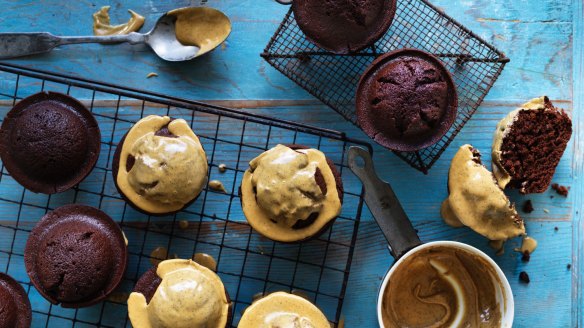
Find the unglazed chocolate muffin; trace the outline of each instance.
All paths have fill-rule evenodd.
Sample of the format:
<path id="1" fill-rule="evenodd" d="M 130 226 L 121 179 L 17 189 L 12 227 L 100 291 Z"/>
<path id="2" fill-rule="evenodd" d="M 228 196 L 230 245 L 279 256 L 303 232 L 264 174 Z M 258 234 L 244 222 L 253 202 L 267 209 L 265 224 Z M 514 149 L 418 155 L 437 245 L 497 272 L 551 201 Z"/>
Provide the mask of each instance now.
<path id="1" fill-rule="evenodd" d="M 335 53 L 342 54 L 358 51 L 372 45 L 376 41 L 383 36 L 393 21 L 396 9 L 396 0 L 293 0 L 292 7 L 297 24 L 311 42 L 324 49 Z"/>
<path id="2" fill-rule="evenodd" d="M 41 295 L 54 304 L 60 304 L 66 308 L 79 308 L 92 305 L 104 299 L 117 287 L 123 276 L 127 262 L 127 252 L 126 241 L 120 228 L 109 216 L 100 210 L 92 207 L 74 204 L 62 206 L 47 214 L 42 218 L 31 232 L 25 248 L 25 266 L 30 279 Z"/>
<path id="3" fill-rule="evenodd" d="M 31 324 L 32 313 L 31 312 L 31 305 L 26 292 L 20 284 L 11 277 L 3 273 L 0 273 L 0 328 L 29 328 Z"/>
<path id="4" fill-rule="evenodd" d="M 26 188 L 34 192 L 49 194 L 65 191 L 77 184 L 88 175 L 94 166 L 98 158 L 100 150 L 100 131 L 96 120 L 87 108 L 70 96 L 53 92 L 42 92 L 26 98 L 21 101 L 8 112 L 0 130 L 0 155 L 7 170 L 13 178 Z"/>
<path id="5" fill-rule="evenodd" d="M 254 230 L 266 237 L 281 242 L 300 242 L 317 236 L 330 226 L 341 211 L 343 195 L 343 188 L 340 175 L 332 162 L 320 151 L 300 145 L 278 145 L 250 161 L 250 168 L 245 172 L 240 189 L 241 201 L 245 217 Z"/>
<path id="6" fill-rule="evenodd" d="M 114 155 L 112 172 L 115 184 L 119 192 L 128 203 L 141 212 L 151 215 L 165 215 L 177 212 L 191 204 L 201 192 L 207 180 L 208 166 L 205 152 L 198 138 L 183 119 L 173 119 L 169 117 L 151 115 L 140 120 L 129 130 L 120 142 Z"/>
<path id="7" fill-rule="evenodd" d="M 219 276 L 209 269 L 190 260 L 174 259 L 164 261 L 146 272 L 138 281 L 128 300 L 128 311 L 133 327 L 162 328 L 220 328 L 229 327 L 231 319 L 231 300 Z"/>
<path id="8" fill-rule="evenodd" d="M 358 123 L 367 135 L 383 146 L 392 150 L 411 152 L 425 148 L 437 142 L 449 129 L 455 120 L 457 109 L 457 96 L 454 83 L 449 73 L 441 62 L 430 54 L 417 50 L 405 49 L 386 54 L 378 58 L 370 65 L 362 76 L 357 90 L 356 103 L 356 112 Z"/>
<path id="9" fill-rule="evenodd" d="M 518 189 L 521 194 L 544 193 L 549 187 L 556 168 L 572 135 L 572 123 L 570 117 L 561 109 L 555 108 L 547 96 L 533 99 L 510 113 L 498 123 L 494 138 L 492 149 L 492 164 L 493 172 L 501 188 L 508 186 Z"/>
<path id="10" fill-rule="evenodd" d="M 316 328 L 326 328 L 330 327 L 329 321 L 319 308 L 305 298 L 284 292 L 275 292 L 256 300 L 245 310 L 239 323 L 238 328 L 260 328 L 283 327 Z"/>

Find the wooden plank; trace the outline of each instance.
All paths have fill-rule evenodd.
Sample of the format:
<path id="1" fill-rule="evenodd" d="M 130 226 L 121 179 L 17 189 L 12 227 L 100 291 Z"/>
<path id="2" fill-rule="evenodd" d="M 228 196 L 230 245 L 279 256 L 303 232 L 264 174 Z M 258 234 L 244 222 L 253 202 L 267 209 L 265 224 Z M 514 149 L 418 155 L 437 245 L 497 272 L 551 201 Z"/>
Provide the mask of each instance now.
<path id="1" fill-rule="evenodd" d="M 98 45 L 75 45 L 57 50 L 50 54 L 12 61 L 13 62 L 94 79 L 166 93 L 191 99 L 314 99 L 258 57 L 289 8 L 268 0 L 259 5 L 255 1 L 224 0 L 209 0 L 207 4 L 224 10 L 233 20 L 233 32 L 225 46 L 209 55 L 185 64 L 169 64 L 160 60 L 145 47 L 124 45 L 103 47 Z M 548 0 L 535 2 L 509 1 L 504 4 L 493 4 L 480 1 L 442 1 L 435 2 L 449 14 L 498 47 L 512 59 L 500 80 L 493 88 L 488 99 L 517 101 L 544 93 L 558 99 L 571 99 L 571 50 L 572 30 L 569 0 Z M 90 2 L 71 2 L 64 6 L 59 0 L 44 1 L 42 5 L 32 0 L 19 1 L 6 1 L 0 19 L 5 30 L 16 31 L 33 31 L 46 30 L 62 35 L 91 34 L 91 14 L 98 8 Z M 127 18 L 127 9 L 133 9 L 145 15 L 147 20 L 143 29 L 147 31 L 161 13 L 176 7 L 196 4 L 200 2 L 183 0 L 163 3 L 133 0 L 112 2 L 112 18 L 119 22 Z M 145 79 L 148 72 L 157 72 L 160 77 Z M 55 17 L 70 19 L 74 24 L 61 24 L 62 20 Z"/>
<path id="2" fill-rule="evenodd" d="M 584 73 L 584 3 L 579 0 L 573 0 L 573 14 L 574 48 L 573 53 L 574 69 L 573 73 L 574 85 L 574 113 L 573 117 L 575 130 L 574 143 L 575 147 L 574 152 L 574 158 L 572 162 L 574 173 L 574 187 L 571 192 L 574 198 L 573 219 L 574 220 L 572 256 L 574 263 L 574 268 L 572 276 L 572 301 L 573 305 L 572 316 L 572 326 L 584 327 L 584 278 L 583 274 L 584 270 L 584 223 L 582 205 L 584 202 L 584 153 L 583 149 L 584 133 L 584 83 L 583 79 Z"/>

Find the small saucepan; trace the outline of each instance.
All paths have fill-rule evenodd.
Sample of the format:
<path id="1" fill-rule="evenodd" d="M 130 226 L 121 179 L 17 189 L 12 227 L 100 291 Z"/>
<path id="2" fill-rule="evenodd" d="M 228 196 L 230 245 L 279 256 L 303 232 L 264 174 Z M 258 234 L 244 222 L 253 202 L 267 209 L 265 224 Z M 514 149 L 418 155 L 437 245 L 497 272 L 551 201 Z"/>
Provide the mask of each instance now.
<path id="1" fill-rule="evenodd" d="M 474 247 L 463 243 L 451 241 L 436 241 L 428 243 L 422 243 L 390 185 L 379 178 L 375 172 L 370 154 L 362 148 L 350 147 L 348 154 L 348 163 L 350 168 L 363 183 L 365 192 L 364 199 L 389 244 L 390 252 L 396 261 L 385 275 L 378 294 L 377 313 L 380 327 L 385 328 L 404 325 L 413 326 L 451 327 L 467 326 L 512 327 L 514 313 L 514 301 L 510 286 L 503 272 L 489 256 Z"/>

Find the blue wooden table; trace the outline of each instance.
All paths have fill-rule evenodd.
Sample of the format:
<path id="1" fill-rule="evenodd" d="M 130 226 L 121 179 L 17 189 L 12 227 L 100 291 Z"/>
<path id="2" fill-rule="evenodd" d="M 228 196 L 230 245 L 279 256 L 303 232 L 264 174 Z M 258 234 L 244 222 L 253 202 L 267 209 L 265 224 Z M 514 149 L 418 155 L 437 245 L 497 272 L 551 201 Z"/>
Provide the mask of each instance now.
<path id="1" fill-rule="evenodd" d="M 433 3 L 504 52 L 511 60 L 478 111 L 426 176 L 412 169 L 388 151 L 375 145 L 375 161 L 379 174 L 392 185 L 423 240 L 455 240 L 468 243 L 485 251 L 501 266 L 510 282 L 515 296 L 515 327 L 584 327 L 584 302 L 582 281 L 584 242 L 584 223 L 582 219 L 584 159 L 581 146 L 584 133 L 584 9 L 582 0 L 435 0 Z M 121 22 L 128 18 L 127 9 L 132 9 L 147 17 L 143 30 L 148 30 L 159 15 L 173 8 L 205 3 L 224 11 L 232 19 L 233 31 L 227 42 L 211 54 L 187 63 L 168 63 L 159 59 L 145 47 L 125 45 L 106 47 L 98 45 L 75 45 L 55 50 L 49 54 L 11 61 L 21 65 L 133 87 L 189 99 L 206 101 L 265 115 L 339 130 L 351 137 L 368 140 L 362 132 L 270 67 L 259 55 L 288 9 L 269 0 L 113 1 L 0 0 L 0 28 L 1 32 L 20 31 L 49 31 L 59 35 L 91 35 L 91 14 L 103 5 L 111 5 L 112 22 Z M 540 195 L 522 196 L 511 191 L 511 198 L 520 206 L 527 198 L 533 201 L 535 211 L 524 216 L 529 233 L 539 241 L 539 247 L 527 264 L 512 249 L 521 243 L 518 239 L 507 242 L 505 255 L 496 257 L 485 239 L 467 229 L 454 229 L 445 225 L 439 215 L 440 202 L 447 196 L 446 181 L 450 160 L 459 146 L 469 143 L 488 155 L 495 125 L 505 114 L 527 100 L 544 94 L 571 113 L 574 121 L 575 133 L 554 177 L 554 182 L 570 187 L 570 194 L 566 199 L 550 191 Z M 382 277 L 393 261 L 378 228 L 367 211 L 362 220 L 343 310 L 347 327 L 377 327 L 375 307 L 377 293 Z M 527 271 L 532 279 L 529 285 L 519 283 L 520 271 Z M 10 209 L 0 207 L 2 218 L 8 217 Z M 145 78 L 149 72 L 156 72 L 159 77 Z"/>

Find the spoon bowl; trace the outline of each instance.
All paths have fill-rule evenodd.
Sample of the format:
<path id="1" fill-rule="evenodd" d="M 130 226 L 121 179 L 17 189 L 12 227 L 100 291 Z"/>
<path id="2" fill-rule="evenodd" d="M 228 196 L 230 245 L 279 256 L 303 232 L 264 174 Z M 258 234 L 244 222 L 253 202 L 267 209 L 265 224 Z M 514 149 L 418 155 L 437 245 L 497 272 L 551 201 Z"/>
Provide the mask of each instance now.
<path id="1" fill-rule="evenodd" d="M 186 7 L 170 11 L 163 15 L 157 22 L 152 30 L 145 35 L 145 41 L 155 52 L 161 58 L 168 61 L 182 61 L 189 60 L 202 55 L 214 49 L 222 43 L 227 38 L 231 31 L 231 23 L 228 17 L 220 11 L 212 8 L 204 7 Z"/>

